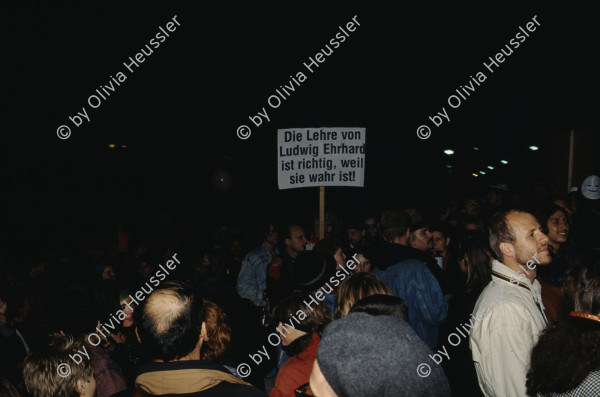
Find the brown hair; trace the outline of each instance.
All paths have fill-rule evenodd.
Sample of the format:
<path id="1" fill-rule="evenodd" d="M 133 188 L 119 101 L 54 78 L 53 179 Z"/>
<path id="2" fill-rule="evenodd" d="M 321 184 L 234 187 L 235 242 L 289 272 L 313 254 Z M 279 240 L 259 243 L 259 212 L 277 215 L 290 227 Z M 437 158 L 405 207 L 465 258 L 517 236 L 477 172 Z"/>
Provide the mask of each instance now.
<path id="1" fill-rule="evenodd" d="M 289 326 L 305 332 L 310 335 L 317 334 L 321 337 L 324 329 L 333 319 L 333 316 L 326 304 L 322 303 L 310 306 L 306 302 L 311 302 L 311 298 L 310 294 L 295 294 L 291 296 L 284 298 L 275 308 L 273 312 L 276 326 L 280 322 L 284 325 L 289 325 Z M 305 317 L 300 316 L 300 310 Z M 303 318 L 299 320 L 297 316 Z"/>
<path id="2" fill-rule="evenodd" d="M 64 336 L 56 333 L 50 336 L 50 343 L 42 350 L 30 353 L 25 360 L 23 375 L 27 391 L 35 397 L 52 397 L 56 396 L 71 397 L 78 397 L 77 381 L 82 380 L 89 382 L 93 375 L 93 369 L 89 360 L 85 357 L 81 357 L 81 361 L 78 365 L 68 356 L 78 354 L 78 350 L 82 348 L 83 344 L 81 340 L 75 341 L 71 335 Z M 71 373 L 65 377 L 60 376 L 59 372 L 64 374 Z"/>
<path id="3" fill-rule="evenodd" d="M 503 262 L 503 255 L 499 247 L 499 243 L 505 242 L 513 244 L 516 242 L 516 238 L 512 229 L 509 225 L 506 218 L 510 213 L 517 212 L 522 212 L 517 210 L 510 210 L 496 213 L 489 219 L 489 244 L 497 260 Z"/>
<path id="4" fill-rule="evenodd" d="M 390 288 L 385 283 L 372 273 L 361 272 L 353 275 L 343 281 L 338 290 L 338 293 L 336 299 L 336 309 L 335 314 L 337 319 L 346 315 L 347 315 L 354 304 L 365 297 L 377 294 L 392 295 Z"/>
<path id="5" fill-rule="evenodd" d="M 600 323 L 589 319 L 565 316 L 560 319 L 551 323 L 542 333 L 536 345 L 532 350 L 530 366 L 526 382 L 527 390 L 530 395 L 556 393 L 563 393 L 576 387 L 592 372 L 600 369 Z M 600 253 L 596 252 L 583 257 L 568 270 L 563 287 L 569 310 L 584 312 L 600 316 Z"/>
<path id="6" fill-rule="evenodd" d="M 200 354 L 202 360 L 209 360 L 215 362 L 219 362 L 225 355 L 229 348 L 231 340 L 231 331 L 226 314 L 223 311 L 217 304 L 207 299 L 203 299 L 205 314 L 205 318 L 207 334 L 207 340 L 203 342 Z"/>
<path id="7" fill-rule="evenodd" d="M 487 251 L 488 247 L 484 237 L 475 235 L 465 238 L 459 244 L 459 260 L 464 259 L 467 269 L 467 279 L 465 289 L 466 292 L 475 291 L 482 291 L 492 279 L 490 261 Z"/>

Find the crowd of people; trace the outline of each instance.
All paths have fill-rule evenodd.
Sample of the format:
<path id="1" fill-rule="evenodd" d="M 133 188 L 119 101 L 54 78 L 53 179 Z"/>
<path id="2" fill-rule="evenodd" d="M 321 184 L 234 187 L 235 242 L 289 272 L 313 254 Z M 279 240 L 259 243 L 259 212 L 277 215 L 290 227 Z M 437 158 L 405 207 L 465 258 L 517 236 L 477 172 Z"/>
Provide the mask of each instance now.
<path id="1" fill-rule="evenodd" d="M 307 227 L 301 222 L 284 225 L 267 218 L 254 247 L 240 234 L 220 229 L 213 241 L 199 243 L 175 232 L 167 240 L 145 241 L 116 226 L 113 234 L 90 242 L 81 252 L 25 247 L 0 262 L 0 396 L 280 396 L 600 396 L 600 178 L 593 176 L 564 196 L 526 197 L 512 194 L 506 184 L 490 186 L 485 194 L 469 193 L 443 203 L 438 209 L 407 207 L 326 219 L 325 236 L 319 236 L 319 218 Z"/>

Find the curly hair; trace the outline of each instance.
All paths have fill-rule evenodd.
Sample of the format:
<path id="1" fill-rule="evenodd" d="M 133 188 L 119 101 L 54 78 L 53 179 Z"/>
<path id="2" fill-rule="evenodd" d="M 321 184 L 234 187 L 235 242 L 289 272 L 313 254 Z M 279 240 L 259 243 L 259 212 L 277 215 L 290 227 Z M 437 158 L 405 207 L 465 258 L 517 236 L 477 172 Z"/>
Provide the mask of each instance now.
<path id="1" fill-rule="evenodd" d="M 372 273 L 366 273 L 362 272 L 353 275 L 343 281 L 339 288 L 336 300 L 335 314 L 336 318 L 340 318 L 348 314 L 354 304 L 365 297 L 376 294 L 393 295 L 390 289 L 385 283 Z"/>
<path id="2" fill-rule="evenodd" d="M 562 393 L 577 387 L 590 373 L 600 368 L 600 322 L 574 317 L 566 317 L 553 322 L 544 330 L 531 354 L 531 362 L 526 384 L 528 393 L 532 395 L 550 393 Z M 581 262 L 570 269 L 564 283 L 564 290 L 571 310 L 600 315 L 600 253 L 596 252 L 585 258 Z"/>
<path id="3" fill-rule="evenodd" d="M 209 360 L 215 362 L 220 362 L 229 350 L 231 339 L 231 331 L 226 314 L 223 311 L 218 305 L 207 299 L 203 299 L 205 314 L 205 318 L 207 334 L 207 340 L 203 342 L 201 350 L 201 360 Z"/>

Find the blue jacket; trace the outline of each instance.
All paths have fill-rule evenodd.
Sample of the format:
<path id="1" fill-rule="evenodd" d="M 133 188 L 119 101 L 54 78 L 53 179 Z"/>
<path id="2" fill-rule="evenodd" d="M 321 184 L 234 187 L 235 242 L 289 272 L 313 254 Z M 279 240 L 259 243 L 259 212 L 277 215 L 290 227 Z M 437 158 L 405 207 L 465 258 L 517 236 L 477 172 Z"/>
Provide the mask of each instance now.
<path id="1" fill-rule="evenodd" d="M 263 293 L 266 289 L 266 272 L 267 266 L 272 262 L 272 256 L 270 251 L 264 243 L 247 254 L 242 261 L 242 265 L 238 276 L 237 285 L 237 292 L 242 298 L 251 299 L 256 306 L 266 306 L 267 302 L 263 298 Z"/>
<path id="2" fill-rule="evenodd" d="M 373 273 L 388 285 L 394 295 L 405 300 L 407 304 L 410 324 L 413 329 L 430 348 L 435 351 L 437 343 L 440 325 L 445 322 L 448 310 L 448 304 L 445 300 L 439 283 L 427 267 L 424 262 L 413 258 L 407 258 L 383 269 L 376 267 Z M 405 251 L 397 244 L 393 244 L 392 250 Z"/>

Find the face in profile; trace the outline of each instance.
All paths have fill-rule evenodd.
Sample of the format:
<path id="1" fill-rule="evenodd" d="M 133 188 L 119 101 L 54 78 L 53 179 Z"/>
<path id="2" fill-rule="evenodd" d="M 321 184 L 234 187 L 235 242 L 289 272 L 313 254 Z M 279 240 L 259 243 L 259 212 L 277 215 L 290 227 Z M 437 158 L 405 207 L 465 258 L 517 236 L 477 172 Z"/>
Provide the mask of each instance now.
<path id="1" fill-rule="evenodd" d="M 507 222 L 513 231 L 516 241 L 514 245 L 515 251 L 515 258 L 518 264 L 525 266 L 529 260 L 534 260 L 535 264 L 545 265 L 550 263 L 551 261 L 548 245 L 549 240 L 546 234 L 543 233 L 539 224 L 533 215 L 523 212 L 514 212 L 507 215 Z"/>
<path id="2" fill-rule="evenodd" d="M 414 232 L 414 239 L 412 243 L 413 247 L 419 250 L 425 251 L 433 249 L 433 242 L 432 235 L 427 228 L 420 228 Z"/>
<path id="3" fill-rule="evenodd" d="M 305 236 L 302 227 L 295 226 L 290 229 L 290 239 L 286 239 L 286 244 L 290 247 L 292 251 L 299 252 L 304 251 L 307 240 Z"/>
<path id="4" fill-rule="evenodd" d="M 112 266 L 109 265 L 105 267 L 102 272 L 101 277 L 102 280 L 111 280 L 116 278 L 116 275 Z"/>
<path id="5" fill-rule="evenodd" d="M 342 248 L 338 248 L 334 255 L 334 257 L 339 268 L 343 267 L 346 259 L 346 255 L 343 252 Z"/>

